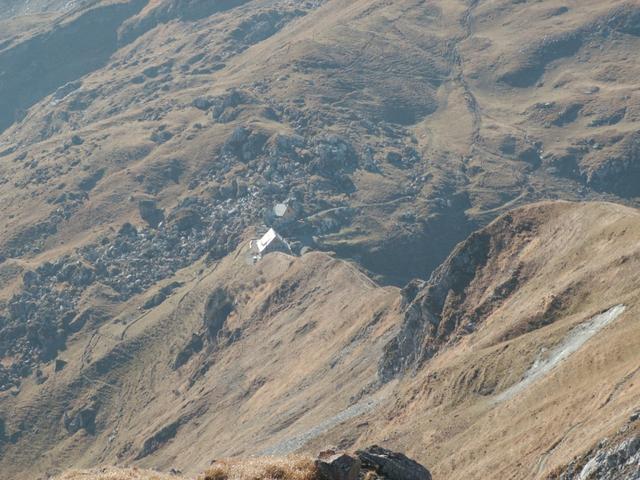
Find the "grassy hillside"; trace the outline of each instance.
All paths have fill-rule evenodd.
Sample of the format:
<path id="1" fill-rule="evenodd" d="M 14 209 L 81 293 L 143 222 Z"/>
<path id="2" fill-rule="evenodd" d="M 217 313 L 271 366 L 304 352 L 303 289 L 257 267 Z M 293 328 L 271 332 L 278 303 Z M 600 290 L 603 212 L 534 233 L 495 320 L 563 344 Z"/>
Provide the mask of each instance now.
<path id="1" fill-rule="evenodd" d="M 43 14 L 14 16 L 0 3 L 0 357 L 0 472 L 17 480 L 99 465 L 128 465 L 165 471 L 175 467 L 194 477 L 214 459 L 316 452 L 331 444 L 344 449 L 378 442 L 415 456 L 439 478 L 545 478 L 619 448 L 601 440 L 631 441 L 638 401 L 638 293 L 640 166 L 639 5 L 632 1 L 318 0 L 98 0 L 79 4 L 33 3 Z M 246 245 L 272 226 L 291 243 L 293 256 L 275 252 L 252 265 Z"/>

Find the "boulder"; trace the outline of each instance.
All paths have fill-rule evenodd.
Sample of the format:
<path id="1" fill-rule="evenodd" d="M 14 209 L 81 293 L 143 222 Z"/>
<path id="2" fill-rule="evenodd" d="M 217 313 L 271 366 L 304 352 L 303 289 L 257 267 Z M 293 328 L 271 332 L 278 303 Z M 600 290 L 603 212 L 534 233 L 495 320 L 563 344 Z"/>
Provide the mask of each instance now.
<path id="1" fill-rule="evenodd" d="M 158 208 L 156 202 L 150 199 L 144 199 L 140 200 L 138 205 L 141 218 L 150 226 L 153 228 L 157 228 L 160 223 L 164 221 L 164 213 L 162 209 Z"/>
<path id="2" fill-rule="evenodd" d="M 61 359 L 57 359 L 55 360 L 55 364 L 54 371 L 57 372 L 62 371 L 65 367 L 67 365 L 67 361 Z"/>
<path id="3" fill-rule="evenodd" d="M 71 144 L 75 146 L 78 146 L 83 144 L 84 142 L 83 138 L 76 134 L 71 137 Z"/>
<path id="4" fill-rule="evenodd" d="M 426 468 L 402 454 L 391 451 L 375 445 L 362 450 L 357 451 L 356 454 L 360 461 L 363 469 L 373 471 L 387 480 L 431 480 L 431 474 Z"/>
<path id="5" fill-rule="evenodd" d="M 23 284 L 26 290 L 34 287 L 37 286 L 40 280 L 39 276 L 36 272 L 32 271 L 26 271 L 23 275 Z"/>
<path id="6" fill-rule="evenodd" d="M 123 237 L 128 237 L 133 238 L 137 237 L 138 233 L 136 228 L 130 223 L 129 222 L 125 222 L 119 230 L 118 232 L 118 236 Z"/>
<path id="7" fill-rule="evenodd" d="M 202 219 L 200 215 L 196 210 L 189 208 L 184 208 L 177 211 L 173 216 L 171 220 L 172 224 L 176 226 L 178 230 L 184 232 L 193 229 L 199 229 L 202 225 Z"/>
<path id="8" fill-rule="evenodd" d="M 206 111 L 207 110 L 213 105 L 213 103 L 211 99 L 206 97 L 198 97 L 193 100 L 192 105 L 196 108 L 200 110 Z"/>
<path id="9" fill-rule="evenodd" d="M 320 480 L 358 480 L 360 472 L 360 460 L 343 453 L 334 453 L 329 455 L 321 455 L 315 462 Z"/>
<path id="10" fill-rule="evenodd" d="M 152 141 L 158 144 L 162 144 L 165 143 L 170 140 L 173 136 L 173 134 L 169 131 L 164 129 L 160 129 L 152 133 L 151 137 L 150 137 Z"/>
<path id="11" fill-rule="evenodd" d="M 262 150 L 268 138 L 267 135 L 261 132 L 254 131 L 247 127 L 242 126 L 238 126 L 227 139 L 224 147 L 226 152 L 235 155 L 241 160 L 245 162 L 249 161 L 257 157 Z"/>
<path id="12" fill-rule="evenodd" d="M 91 434 L 95 433 L 95 420 L 97 412 L 96 407 L 86 407 L 73 414 L 68 414 L 66 411 L 63 418 L 63 422 L 65 427 L 69 433 L 73 434 L 82 429 Z"/>
<path id="13" fill-rule="evenodd" d="M 85 287 L 91 284 L 95 278 L 95 274 L 92 268 L 89 267 L 78 261 L 79 262 L 71 262 L 64 265 L 60 270 L 56 277 L 59 282 L 66 282 L 72 285 L 77 286 Z"/>

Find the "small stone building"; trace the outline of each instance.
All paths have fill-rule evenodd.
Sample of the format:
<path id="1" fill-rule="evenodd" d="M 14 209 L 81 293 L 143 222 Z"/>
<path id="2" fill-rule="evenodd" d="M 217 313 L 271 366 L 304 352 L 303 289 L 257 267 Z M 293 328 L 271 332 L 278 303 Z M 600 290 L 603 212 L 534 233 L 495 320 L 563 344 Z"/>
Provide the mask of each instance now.
<path id="1" fill-rule="evenodd" d="M 260 239 L 250 241 L 250 251 L 255 262 L 268 253 L 280 251 L 284 253 L 291 254 L 291 248 L 287 241 L 283 238 L 271 227 Z"/>

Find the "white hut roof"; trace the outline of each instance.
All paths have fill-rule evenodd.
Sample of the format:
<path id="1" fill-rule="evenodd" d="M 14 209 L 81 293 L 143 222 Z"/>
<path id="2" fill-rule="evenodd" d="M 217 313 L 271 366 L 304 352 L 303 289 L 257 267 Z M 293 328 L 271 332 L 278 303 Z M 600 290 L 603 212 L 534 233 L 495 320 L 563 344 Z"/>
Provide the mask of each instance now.
<path id="1" fill-rule="evenodd" d="M 264 251 L 278 236 L 274 229 L 272 228 L 267 231 L 267 233 L 257 241 L 257 246 L 259 254 Z"/>

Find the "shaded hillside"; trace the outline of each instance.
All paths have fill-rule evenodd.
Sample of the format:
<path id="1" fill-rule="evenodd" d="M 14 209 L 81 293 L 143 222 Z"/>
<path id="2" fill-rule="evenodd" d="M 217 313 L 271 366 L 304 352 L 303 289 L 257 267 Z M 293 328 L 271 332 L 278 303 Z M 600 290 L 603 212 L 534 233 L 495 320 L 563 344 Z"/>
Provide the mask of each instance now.
<path id="1" fill-rule="evenodd" d="M 34 15 L 45 13 L 56 13 L 68 11 L 74 8 L 79 7 L 88 2 L 87 0 L 29 0 L 25 1 L 5 0 L 0 0 L 0 19 L 7 18 L 13 18 L 25 16 Z"/>

